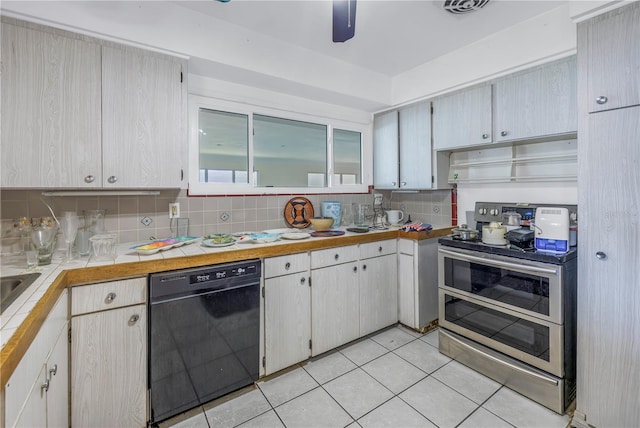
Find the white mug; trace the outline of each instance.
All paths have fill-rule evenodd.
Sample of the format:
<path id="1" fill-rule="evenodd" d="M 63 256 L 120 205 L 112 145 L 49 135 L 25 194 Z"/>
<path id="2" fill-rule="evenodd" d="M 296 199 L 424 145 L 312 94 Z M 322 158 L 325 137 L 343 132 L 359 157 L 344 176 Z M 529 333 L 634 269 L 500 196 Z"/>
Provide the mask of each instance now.
<path id="1" fill-rule="evenodd" d="M 390 210 L 386 212 L 388 222 L 392 225 L 399 224 L 404 218 L 404 213 L 400 210 Z"/>

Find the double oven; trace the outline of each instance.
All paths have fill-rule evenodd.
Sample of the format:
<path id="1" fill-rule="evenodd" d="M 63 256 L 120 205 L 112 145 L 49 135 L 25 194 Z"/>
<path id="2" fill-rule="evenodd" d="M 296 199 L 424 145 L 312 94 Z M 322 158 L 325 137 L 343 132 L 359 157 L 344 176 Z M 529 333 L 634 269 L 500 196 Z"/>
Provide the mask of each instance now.
<path id="1" fill-rule="evenodd" d="M 576 312 L 577 250 L 573 248 L 565 254 L 540 253 L 533 248 L 527 251 L 519 247 L 486 245 L 480 241 L 463 241 L 450 236 L 439 239 L 438 259 L 439 311 L 439 346 L 441 352 L 559 413 L 563 413 L 575 397 L 576 367 Z M 505 204 L 496 211 L 515 209 Z M 481 230 L 481 222 L 476 226 Z"/>

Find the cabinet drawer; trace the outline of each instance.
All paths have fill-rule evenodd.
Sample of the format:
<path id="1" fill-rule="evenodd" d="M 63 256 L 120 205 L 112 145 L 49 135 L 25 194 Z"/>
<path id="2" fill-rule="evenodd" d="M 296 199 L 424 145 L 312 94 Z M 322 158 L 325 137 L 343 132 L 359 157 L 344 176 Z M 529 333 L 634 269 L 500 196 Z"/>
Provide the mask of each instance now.
<path id="1" fill-rule="evenodd" d="M 74 316 L 86 313 L 118 308 L 146 302 L 146 293 L 147 277 L 108 282 L 76 287 L 71 288 L 71 315 Z"/>
<path id="2" fill-rule="evenodd" d="M 414 241 L 409 239 L 398 239 L 398 252 L 403 254 L 412 255 L 414 254 Z"/>
<path id="3" fill-rule="evenodd" d="M 306 271 L 308 270 L 310 265 L 308 253 L 300 253 L 294 254 L 268 258 L 264 260 L 264 274 L 265 278 L 270 278 L 295 273 Z"/>
<path id="4" fill-rule="evenodd" d="M 311 252 L 311 269 L 315 269 L 354 261 L 358 259 L 358 247 L 355 245 L 342 247 L 332 248 L 323 250 L 319 250 Z"/>
<path id="5" fill-rule="evenodd" d="M 364 259 L 381 256 L 398 252 L 397 251 L 397 239 L 392 239 L 388 240 L 368 243 L 360 245 L 360 259 Z"/>

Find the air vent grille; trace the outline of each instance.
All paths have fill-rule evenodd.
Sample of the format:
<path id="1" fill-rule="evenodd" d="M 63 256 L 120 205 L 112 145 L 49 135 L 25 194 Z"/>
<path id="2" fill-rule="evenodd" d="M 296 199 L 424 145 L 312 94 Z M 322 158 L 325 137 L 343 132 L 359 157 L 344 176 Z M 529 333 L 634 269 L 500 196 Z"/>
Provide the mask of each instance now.
<path id="1" fill-rule="evenodd" d="M 455 14 L 459 14 L 471 12 L 478 10 L 486 5 L 490 0 L 445 0 L 444 9 L 450 12 Z"/>

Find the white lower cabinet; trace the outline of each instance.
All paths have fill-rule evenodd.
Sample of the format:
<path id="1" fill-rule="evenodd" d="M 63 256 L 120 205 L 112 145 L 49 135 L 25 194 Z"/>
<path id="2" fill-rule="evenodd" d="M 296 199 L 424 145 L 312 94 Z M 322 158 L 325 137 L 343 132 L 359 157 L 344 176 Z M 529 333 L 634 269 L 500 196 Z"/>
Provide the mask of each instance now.
<path id="1" fill-rule="evenodd" d="M 75 287 L 71 291 L 71 392 L 71 425 L 81 427 L 145 427 L 147 422 L 147 337 L 146 278 L 132 279 Z"/>
<path id="2" fill-rule="evenodd" d="M 309 276 L 309 253 L 304 253 L 268 258 L 264 260 L 264 332 L 265 350 L 263 363 L 266 376 L 270 374 L 307 359 L 310 355 L 311 325 L 311 296 Z"/>
<path id="3" fill-rule="evenodd" d="M 67 318 L 68 298 L 66 290 L 58 301 L 25 355 L 8 381 L 3 392 L 5 409 L 4 427 L 69 427 L 69 405 L 68 372 L 69 359 L 68 350 L 68 325 Z"/>
<path id="4" fill-rule="evenodd" d="M 438 302 L 437 239 L 430 239 L 418 241 L 407 239 L 398 239 L 398 319 L 400 323 L 417 330 L 422 330 L 431 325 L 438 317 Z"/>
<path id="5" fill-rule="evenodd" d="M 396 239 L 364 244 L 360 244 L 359 295 L 360 319 L 359 324 L 361 337 L 398 322 L 398 304 L 397 245 Z"/>

